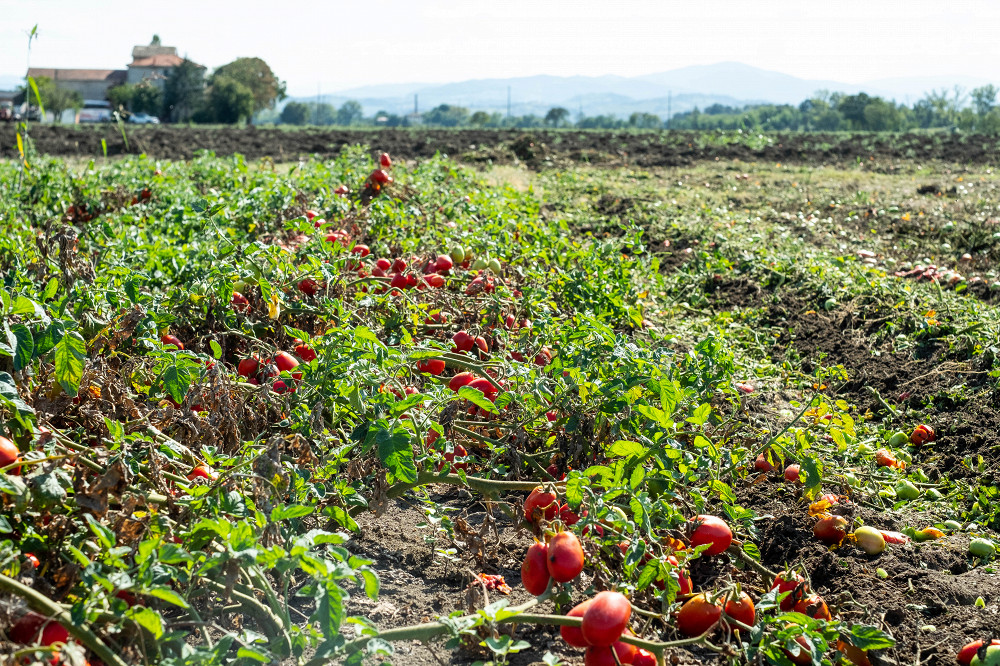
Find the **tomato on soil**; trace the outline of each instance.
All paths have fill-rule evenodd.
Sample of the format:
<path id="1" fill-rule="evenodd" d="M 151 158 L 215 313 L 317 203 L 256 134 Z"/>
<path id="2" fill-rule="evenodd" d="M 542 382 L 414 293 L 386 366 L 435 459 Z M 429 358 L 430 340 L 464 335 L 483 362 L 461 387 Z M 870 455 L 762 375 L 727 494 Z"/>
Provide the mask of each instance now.
<path id="1" fill-rule="evenodd" d="M 984 640 L 976 640 L 965 645 L 958 653 L 956 658 L 957 662 L 963 666 L 969 666 L 973 658 L 979 650 L 984 644 Z M 991 639 L 990 645 L 1000 645 L 1000 639 Z"/>
<path id="2" fill-rule="evenodd" d="M 570 645 L 583 648 L 588 647 L 589 644 L 583 636 L 581 628 L 576 626 L 560 626 L 560 634 L 563 640 Z M 573 608 L 567 613 L 567 617 L 582 617 L 593 602 L 593 598 L 584 601 Z"/>
<path id="3" fill-rule="evenodd" d="M 584 654 L 584 666 L 617 666 L 617 664 L 634 664 L 634 659 L 638 650 L 636 646 L 626 643 L 617 640 L 611 647 L 599 646 L 588 646 Z M 613 653 L 617 653 L 617 662 Z"/>
<path id="4" fill-rule="evenodd" d="M 690 637 L 698 636 L 706 632 L 718 622 L 721 617 L 723 608 L 720 600 L 714 603 L 709 601 L 707 595 L 703 593 L 695 596 L 685 602 L 678 613 L 676 624 L 678 631 L 684 635 Z"/>
<path id="5" fill-rule="evenodd" d="M 827 605 L 821 596 L 814 594 L 809 594 L 794 604 L 793 611 L 803 614 L 816 619 L 832 620 L 832 616 Z"/>
<path id="6" fill-rule="evenodd" d="M 813 527 L 813 531 L 816 538 L 825 543 L 832 544 L 840 544 L 846 536 L 847 532 L 848 522 L 843 516 L 828 514 L 821 514 Z"/>
<path id="7" fill-rule="evenodd" d="M 584 563 L 584 554 L 579 539 L 572 532 L 560 532 L 551 539 L 548 545 L 548 571 L 552 578 L 561 583 L 565 583 L 574 579 L 582 572 Z"/>
<path id="8" fill-rule="evenodd" d="M 780 609 L 786 612 L 791 610 L 796 602 L 796 596 L 805 592 L 806 588 L 805 582 L 802 576 L 797 573 L 789 572 L 783 572 L 776 576 L 771 588 L 772 590 L 778 589 L 779 595 L 787 592 L 791 593 L 780 602 Z"/>
<path id="9" fill-rule="evenodd" d="M 161 338 L 161 343 L 165 345 L 172 345 L 176 346 L 178 350 L 183 350 L 184 346 L 182 342 L 176 337 L 172 335 L 168 334 L 164 334 Z"/>
<path id="10" fill-rule="evenodd" d="M 214 481 L 218 479 L 218 473 L 203 465 L 198 465 L 189 473 L 187 477 L 189 480 L 193 480 L 197 478 L 203 478 Z"/>
<path id="11" fill-rule="evenodd" d="M 713 556 L 724 552 L 730 545 L 732 541 L 732 533 L 726 522 L 716 516 L 708 515 L 699 515 L 694 518 L 692 522 L 695 526 L 691 534 L 690 540 L 692 547 L 709 543 L 709 547 L 701 554 L 707 556 Z"/>
<path id="12" fill-rule="evenodd" d="M 556 494 L 539 486 L 531 491 L 524 504 L 524 515 L 529 522 L 535 522 L 538 517 L 544 517 L 545 520 L 550 521 L 554 519 L 559 510 L 559 504 Z"/>
<path id="13" fill-rule="evenodd" d="M 748 626 L 754 626 L 756 617 L 755 610 L 755 606 L 750 596 L 745 592 L 741 591 L 738 598 L 731 599 L 726 602 L 724 609 L 726 615 Z"/>
<path id="14" fill-rule="evenodd" d="M 800 465 L 796 464 L 791 464 L 786 467 L 784 473 L 784 478 L 786 482 L 793 483 L 798 483 L 800 480 Z"/>
<path id="15" fill-rule="evenodd" d="M 453 376 L 449 382 L 449 389 L 456 392 L 463 386 L 466 386 L 476 379 L 474 374 L 470 372 L 462 372 Z"/>
<path id="16" fill-rule="evenodd" d="M 656 656 L 652 653 L 644 649 L 640 648 L 637 651 L 635 656 L 632 661 L 632 666 L 657 666 Z"/>
<path id="17" fill-rule="evenodd" d="M 581 631 L 584 638 L 591 646 L 609 646 L 619 639 L 626 628 L 631 615 L 631 607 L 627 598 L 619 592 L 603 591 L 596 595 L 582 617 Z"/>
<path id="18" fill-rule="evenodd" d="M 548 567 L 548 548 L 545 544 L 536 542 L 529 547 L 521 567 L 521 579 L 526 590 L 534 596 L 538 596 L 545 592 L 548 586 L 550 578 Z"/>

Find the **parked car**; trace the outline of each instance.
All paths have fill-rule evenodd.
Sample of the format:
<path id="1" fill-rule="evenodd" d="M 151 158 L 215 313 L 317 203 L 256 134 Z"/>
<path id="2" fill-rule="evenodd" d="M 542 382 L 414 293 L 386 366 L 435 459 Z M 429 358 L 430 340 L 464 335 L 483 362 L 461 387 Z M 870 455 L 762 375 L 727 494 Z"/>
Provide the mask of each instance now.
<path id="1" fill-rule="evenodd" d="M 14 108 L 13 103 L 9 102 L 2 102 L 0 105 L 0 121 L 5 122 L 15 122 L 21 119 L 20 113 L 17 112 Z"/>
<path id="2" fill-rule="evenodd" d="M 78 123 L 88 123 L 111 122 L 112 118 L 112 108 L 109 102 L 101 100 L 85 100 L 83 108 L 79 112 L 77 119 Z"/>
<path id="3" fill-rule="evenodd" d="M 134 113 L 129 116 L 128 121 L 129 123 L 140 124 L 159 124 L 160 120 L 156 116 L 152 116 L 145 113 Z"/>

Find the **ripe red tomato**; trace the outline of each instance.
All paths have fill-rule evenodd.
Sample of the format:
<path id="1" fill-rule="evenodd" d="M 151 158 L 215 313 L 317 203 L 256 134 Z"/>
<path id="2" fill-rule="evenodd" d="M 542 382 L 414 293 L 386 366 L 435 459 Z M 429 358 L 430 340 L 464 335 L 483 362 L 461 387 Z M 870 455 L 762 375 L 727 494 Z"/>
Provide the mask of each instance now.
<path id="1" fill-rule="evenodd" d="M 285 352 L 280 352 L 274 356 L 274 362 L 280 372 L 283 371 L 290 371 L 299 365 L 299 363 L 292 355 Z"/>
<path id="2" fill-rule="evenodd" d="M 784 593 L 791 593 L 780 602 L 780 609 L 785 612 L 790 611 L 796 602 L 796 598 L 799 597 L 806 592 L 807 588 L 803 577 L 797 573 L 791 572 L 783 572 L 776 576 L 771 589 L 778 589 L 779 596 Z"/>
<path id="3" fill-rule="evenodd" d="M 572 510 L 568 504 L 564 504 L 559 511 L 559 518 L 565 525 L 570 526 L 574 525 L 579 521 L 580 517 Z M 558 469 L 555 474 L 551 475 L 555 478 L 558 478 Z"/>
<path id="4" fill-rule="evenodd" d="M 489 353 L 489 346 L 485 338 L 481 336 L 479 336 L 474 339 L 475 346 L 481 351 L 480 357 Z"/>
<path id="5" fill-rule="evenodd" d="M 901 469 L 905 468 L 905 462 L 898 460 L 892 453 L 885 449 L 881 449 L 876 452 L 875 456 L 877 464 L 881 466 Z"/>
<path id="6" fill-rule="evenodd" d="M 815 594 L 811 594 L 796 602 L 793 608 L 794 613 L 795 611 L 816 619 L 832 620 L 832 616 L 827 605 L 821 596 Z"/>
<path id="7" fill-rule="evenodd" d="M 393 262 L 391 266 L 391 272 L 396 273 L 400 273 L 406 270 L 408 265 L 406 261 L 401 258 L 396 258 Z"/>
<path id="8" fill-rule="evenodd" d="M 19 449 L 10 439 L 0 436 L 0 467 L 6 467 L 6 466 L 16 462 L 19 458 Z"/>
<path id="9" fill-rule="evenodd" d="M 786 649 L 784 650 L 785 654 L 792 662 L 798 666 L 810 666 L 812 663 L 812 658 L 810 650 L 809 643 L 805 637 L 800 635 L 795 638 L 795 640 L 801 647 L 797 655 L 793 655 L 790 651 Z"/>
<path id="10" fill-rule="evenodd" d="M 376 267 L 384 271 L 389 271 L 392 266 L 392 262 L 386 258 L 379 258 L 376 262 Z"/>
<path id="11" fill-rule="evenodd" d="M 444 460 L 449 463 L 453 463 L 452 467 L 457 470 L 463 470 L 467 471 L 468 467 L 468 463 L 464 462 L 454 463 L 455 457 L 460 457 L 464 458 L 467 454 L 467 450 L 460 444 L 456 444 L 453 451 L 444 455 Z M 437 432 L 431 429 L 431 433 L 434 437 L 433 441 L 428 436 L 428 444 L 433 443 L 437 438 Z M 439 472 L 444 466 L 444 462 L 439 464 Z"/>
<path id="12" fill-rule="evenodd" d="M 247 313 L 250 309 L 250 305 L 245 296 L 238 292 L 234 292 L 232 296 L 231 303 L 232 309 L 237 312 Z"/>
<path id="13" fill-rule="evenodd" d="M 706 556 L 713 556 L 724 552 L 730 545 L 732 541 L 732 533 L 726 522 L 716 516 L 708 515 L 699 515 L 694 518 L 692 522 L 695 526 L 691 534 L 690 542 L 693 547 L 705 544 L 711 544 L 702 554 Z"/>
<path id="14" fill-rule="evenodd" d="M 929 425 L 921 424 L 915 428 L 910 437 L 911 443 L 915 446 L 920 446 L 925 443 L 934 442 L 936 437 L 934 430 Z"/>
<path id="15" fill-rule="evenodd" d="M 634 660 L 638 650 L 636 646 L 626 643 L 617 640 L 611 647 L 599 646 L 588 646 L 584 654 L 584 666 L 617 666 L 617 664 L 634 664 Z M 612 652 L 617 653 L 618 660 L 616 661 L 615 656 Z"/>
<path id="16" fill-rule="evenodd" d="M 467 385 L 470 387 L 478 390 L 483 393 L 484 397 L 492 402 L 495 401 L 498 391 L 496 387 L 485 378 L 476 378 Z"/>
<path id="17" fill-rule="evenodd" d="M 237 367 L 238 374 L 245 377 L 253 377 L 258 373 L 260 365 L 258 359 L 254 358 L 248 358 L 240 361 Z"/>
<path id="18" fill-rule="evenodd" d="M 765 472 L 770 472 L 774 470 L 775 466 L 768 461 L 763 453 L 762 453 L 757 456 L 754 465 L 755 469 Z"/>
<path id="19" fill-rule="evenodd" d="M 37 569 L 40 565 L 40 562 L 37 557 L 32 553 L 25 553 L 24 558 L 27 566 L 33 569 Z"/>
<path id="20" fill-rule="evenodd" d="M 579 539 L 572 532 L 560 532 L 551 539 L 548 545 L 548 571 L 552 578 L 561 583 L 569 582 L 574 579 L 582 572 L 584 564 L 584 554 Z"/>
<path id="21" fill-rule="evenodd" d="M 392 167 L 392 162 L 390 157 L 388 153 L 383 152 L 380 157 L 380 165 L 383 169 L 387 169 Z"/>
<path id="22" fill-rule="evenodd" d="M 856 666 L 872 666 L 871 662 L 868 657 L 867 652 L 841 639 L 838 639 L 836 647 L 844 656 L 849 664 Z M 998 641 L 994 641 L 994 644 L 1000 644 Z M 962 666 L 969 666 L 967 663 Z M 971 656 L 968 658 L 971 660 Z"/>
<path id="23" fill-rule="evenodd" d="M 441 374 L 445 368 L 445 361 L 441 359 L 427 359 L 418 362 L 416 367 L 419 372 L 424 372 L 436 376 Z"/>
<path id="24" fill-rule="evenodd" d="M 454 263 L 450 255 L 442 254 L 437 257 L 434 263 L 434 269 L 438 272 L 444 272 L 449 271 L 454 267 Z"/>
<path id="25" fill-rule="evenodd" d="M 197 478 L 203 478 L 214 481 L 218 479 L 218 474 L 206 466 L 204 465 L 199 465 L 192 469 L 192 471 L 187 475 L 188 480 L 193 480 Z"/>
<path id="26" fill-rule="evenodd" d="M 319 290 L 319 284 L 314 280 L 310 278 L 307 278 L 300 281 L 297 286 L 300 291 L 309 296 L 314 296 Z"/>
<path id="27" fill-rule="evenodd" d="M 461 352 L 466 352 L 471 350 L 476 344 L 476 338 L 463 330 L 455 333 L 452 338 L 452 342 L 454 343 L 457 350 Z"/>
<path id="28" fill-rule="evenodd" d="M 684 635 L 690 637 L 700 636 L 714 626 L 719 620 L 723 610 L 721 600 L 714 603 L 709 602 L 706 594 L 702 593 L 695 596 L 685 602 L 678 613 L 676 624 L 678 630 Z"/>
<path id="29" fill-rule="evenodd" d="M 423 281 L 428 287 L 433 288 L 442 288 L 445 284 L 445 280 L 441 275 L 435 274 L 430 274 L 423 277 Z"/>
<path id="30" fill-rule="evenodd" d="M 556 494 L 539 486 L 532 490 L 526 499 L 524 505 L 524 515 L 529 522 L 536 522 L 536 515 L 544 517 L 545 520 L 550 521 L 554 519 L 557 514 L 559 509 L 559 505 Z"/>
<path id="31" fill-rule="evenodd" d="M 176 346 L 179 350 L 183 350 L 184 346 L 180 340 L 176 337 L 172 335 L 168 334 L 164 334 L 161 338 L 162 344 L 167 345 L 172 345 Z"/>
<path id="32" fill-rule="evenodd" d="M 287 392 L 291 393 L 295 393 L 296 391 L 295 387 L 290 388 L 284 381 L 280 380 L 276 380 L 272 385 L 272 389 L 275 393 L 282 394 Z"/>
<path id="33" fill-rule="evenodd" d="M 544 367 L 550 364 L 553 357 L 553 352 L 547 347 L 543 347 L 535 357 L 533 362 L 537 366 Z"/>
<path id="34" fill-rule="evenodd" d="M 984 644 L 984 640 L 977 640 L 966 645 L 959 651 L 956 658 L 959 664 L 963 666 L 969 666 L 971 661 L 978 651 Z M 1000 639 L 992 639 L 990 645 L 1000 645 Z M 839 644 L 837 649 L 840 649 Z"/>
<path id="35" fill-rule="evenodd" d="M 846 537 L 848 522 L 844 517 L 837 515 L 825 514 L 821 514 L 813 528 L 814 534 L 821 542 L 832 544 L 838 544 Z"/>
<path id="36" fill-rule="evenodd" d="M 389 183 L 393 179 L 382 169 L 374 169 L 370 175 L 371 181 L 376 184 L 381 185 Z"/>
<path id="37" fill-rule="evenodd" d="M 785 468 L 784 475 L 785 482 L 796 483 L 800 482 L 800 465 L 796 464 L 790 464 Z"/>
<path id="38" fill-rule="evenodd" d="M 657 666 L 656 656 L 652 653 L 644 649 L 640 648 L 633 659 L 632 666 Z"/>
<path id="39" fill-rule="evenodd" d="M 361 244 L 355 244 L 351 251 L 352 254 L 359 255 L 362 257 L 368 256 L 370 253 L 370 249 L 367 245 Z"/>
<path id="40" fill-rule="evenodd" d="M 11 640 L 17 643 L 28 645 L 37 644 L 48 646 L 58 642 L 65 643 L 69 640 L 69 634 L 66 628 L 54 621 L 47 621 L 47 618 L 37 613 L 30 611 L 18 619 L 10 629 L 8 634 Z"/>
<path id="41" fill-rule="evenodd" d="M 563 640 L 571 646 L 584 648 L 590 645 L 583 636 L 581 628 L 576 626 L 561 626 L 560 630 L 560 634 Z M 588 599 L 577 605 L 567 613 L 567 617 L 580 617 L 582 618 L 589 606 L 593 603 L 594 599 Z"/>
<path id="42" fill-rule="evenodd" d="M 534 596 L 538 596 L 544 593 L 549 584 L 550 574 L 548 568 L 548 548 L 544 543 L 535 542 L 529 548 L 521 567 L 521 575 L 522 583 L 527 591 Z"/>
<path id="43" fill-rule="evenodd" d="M 581 631 L 584 638 L 591 646 L 610 646 L 620 638 L 626 627 L 631 615 L 631 607 L 627 598 L 619 592 L 603 591 L 596 595 L 582 617 Z"/>
<path id="44" fill-rule="evenodd" d="M 298 344 L 294 349 L 297 356 L 305 362 L 310 362 L 318 357 L 316 352 L 311 348 L 304 344 Z"/>
<path id="45" fill-rule="evenodd" d="M 748 626 L 754 626 L 756 617 L 755 610 L 755 606 L 750 596 L 745 592 L 741 591 L 739 597 L 731 599 L 726 602 L 724 609 L 727 616 Z"/>
<path id="46" fill-rule="evenodd" d="M 470 372 L 463 372 L 455 375 L 449 382 L 449 386 L 450 390 L 457 392 L 461 387 L 469 384 L 476 378 L 474 374 Z"/>

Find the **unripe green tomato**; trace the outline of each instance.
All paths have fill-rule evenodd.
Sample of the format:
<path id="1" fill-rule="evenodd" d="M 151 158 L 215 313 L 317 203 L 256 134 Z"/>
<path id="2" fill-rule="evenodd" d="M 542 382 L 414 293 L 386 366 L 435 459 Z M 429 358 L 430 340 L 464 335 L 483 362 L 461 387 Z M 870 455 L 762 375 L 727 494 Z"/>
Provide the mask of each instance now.
<path id="1" fill-rule="evenodd" d="M 924 491 L 925 498 L 932 500 L 936 500 L 943 499 L 944 495 L 939 491 L 935 488 L 930 488 Z"/>
<path id="2" fill-rule="evenodd" d="M 824 302 L 823 306 L 826 311 L 830 311 L 837 307 L 838 303 L 835 299 L 829 298 Z"/>
<path id="3" fill-rule="evenodd" d="M 472 260 L 475 256 L 474 249 L 467 245 L 464 249 L 464 254 L 465 260 Z"/>
<path id="4" fill-rule="evenodd" d="M 970 542 L 969 549 L 970 554 L 977 557 L 985 559 L 992 558 L 996 553 L 996 548 L 994 543 L 992 540 L 983 538 L 975 538 Z"/>
<path id="5" fill-rule="evenodd" d="M 902 431 L 897 431 L 891 435 L 887 441 L 887 446 L 894 448 L 899 448 L 909 443 L 910 439 L 908 435 Z"/>
<path id="6" fill-rule="evenodd" d="M 897 482 L 894 488 L 897 498 L 908 501 L 916 499 L 920 496 L 920 490 L 912 483 L 906 479 L 902 479 Z"/>
<path id="7" fill-rule="evenodd" d="M 233 283 L 233 290 L 242 294 L 246 287 L 247 283 L 243 280 L 239 280 Z"/>
<path id="8" fill-rule="evenodd" d="M 459 264 L 463 262 L 466 257 L 465 251 L 460 245 L 456 244 L 450 248 L 449 254 L 455 264 Z"/>
<path id="9" fill-rule="evenodd" d="M 984 660 L 979 658 L 978 653 L 974 655 L 970 663 L 970 666 L 1000 666 L 1000 646 L 996 645 L 991 645 L 986 648 L 985 656 Z"/>
<path id="10" fill-rule="evenodd" d="M 488 263 L 489 269 L 494 273 L 498 275 L 501 273 L 502 269 L 499 260 L 495 258 L 491 258 Z"/>
<path id="11" fill-rule="evenodd" d="M 952 520 L 947 520 L 943 522 L 943 526 L 947 529 L 955 531 L 958 530 L 962 530 L 962 525 L 958 521 Z"/>
<path id="12" fill-rule="evenodd" d="M 882 534 L 876 529 L 870 526 L 865 525 L 855 529 L 854 536 L 858 547 L 868 554 L 872 555 L 881 553 L 885 550 L 886 546 L 885 540 Z"/>
<path id="13" fill-rule="evenodd" d="M 472 264 L 471 267 L 472 270 L 481 270 L 487 268 L 488 263 L 485 259 L 481 258 L 476 258 Z"/>

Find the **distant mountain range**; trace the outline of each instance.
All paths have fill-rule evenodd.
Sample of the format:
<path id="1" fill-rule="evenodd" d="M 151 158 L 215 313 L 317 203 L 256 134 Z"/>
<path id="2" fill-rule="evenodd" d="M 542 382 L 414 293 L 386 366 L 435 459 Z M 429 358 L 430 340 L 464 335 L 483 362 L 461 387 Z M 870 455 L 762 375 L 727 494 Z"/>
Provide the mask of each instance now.
<path id="1" fill-rule="evenodd" d="M 508 87 L 511 95 L 511 113 L 516 116 L 530 114 L 542 115 L 553 106 L 564 106 L 575 116 L 579 113 L 590 116 L 608 114 L 625 117 L 636 111 L 666 116 L 716 104 L 739 106 L 750 103 L 777 103 L 798 104 L 821 90 L 849 93 L 863 92 L 911 104 L 932 90 L 962 86 L 966 91 L 990 81 L 965 76 L 947 77 L 912 77 L 883 79 L 862 84 L 850 84 L 833 81 L 804 79 L 735 62 L 727 62 L 710 65 L 685 67 L 660 73 L 634 77 L 608 76 L 589 77 L 583 76 L 562 77 L 544 75 L 503 79 L 485 79 L 443 84 L 397 84 L 360 87 L 319 96 L 320 101 L 339 106 L 350 99 L 361 103 L 367 115 L 382 111 L 400 115 L 414 112 L 415 105 L 421 113 L 441 104 L 462 106 L 473 110 L 506 113 Z M 305 102 L 317 101 L 316 96 L 290 98 Z"/>

